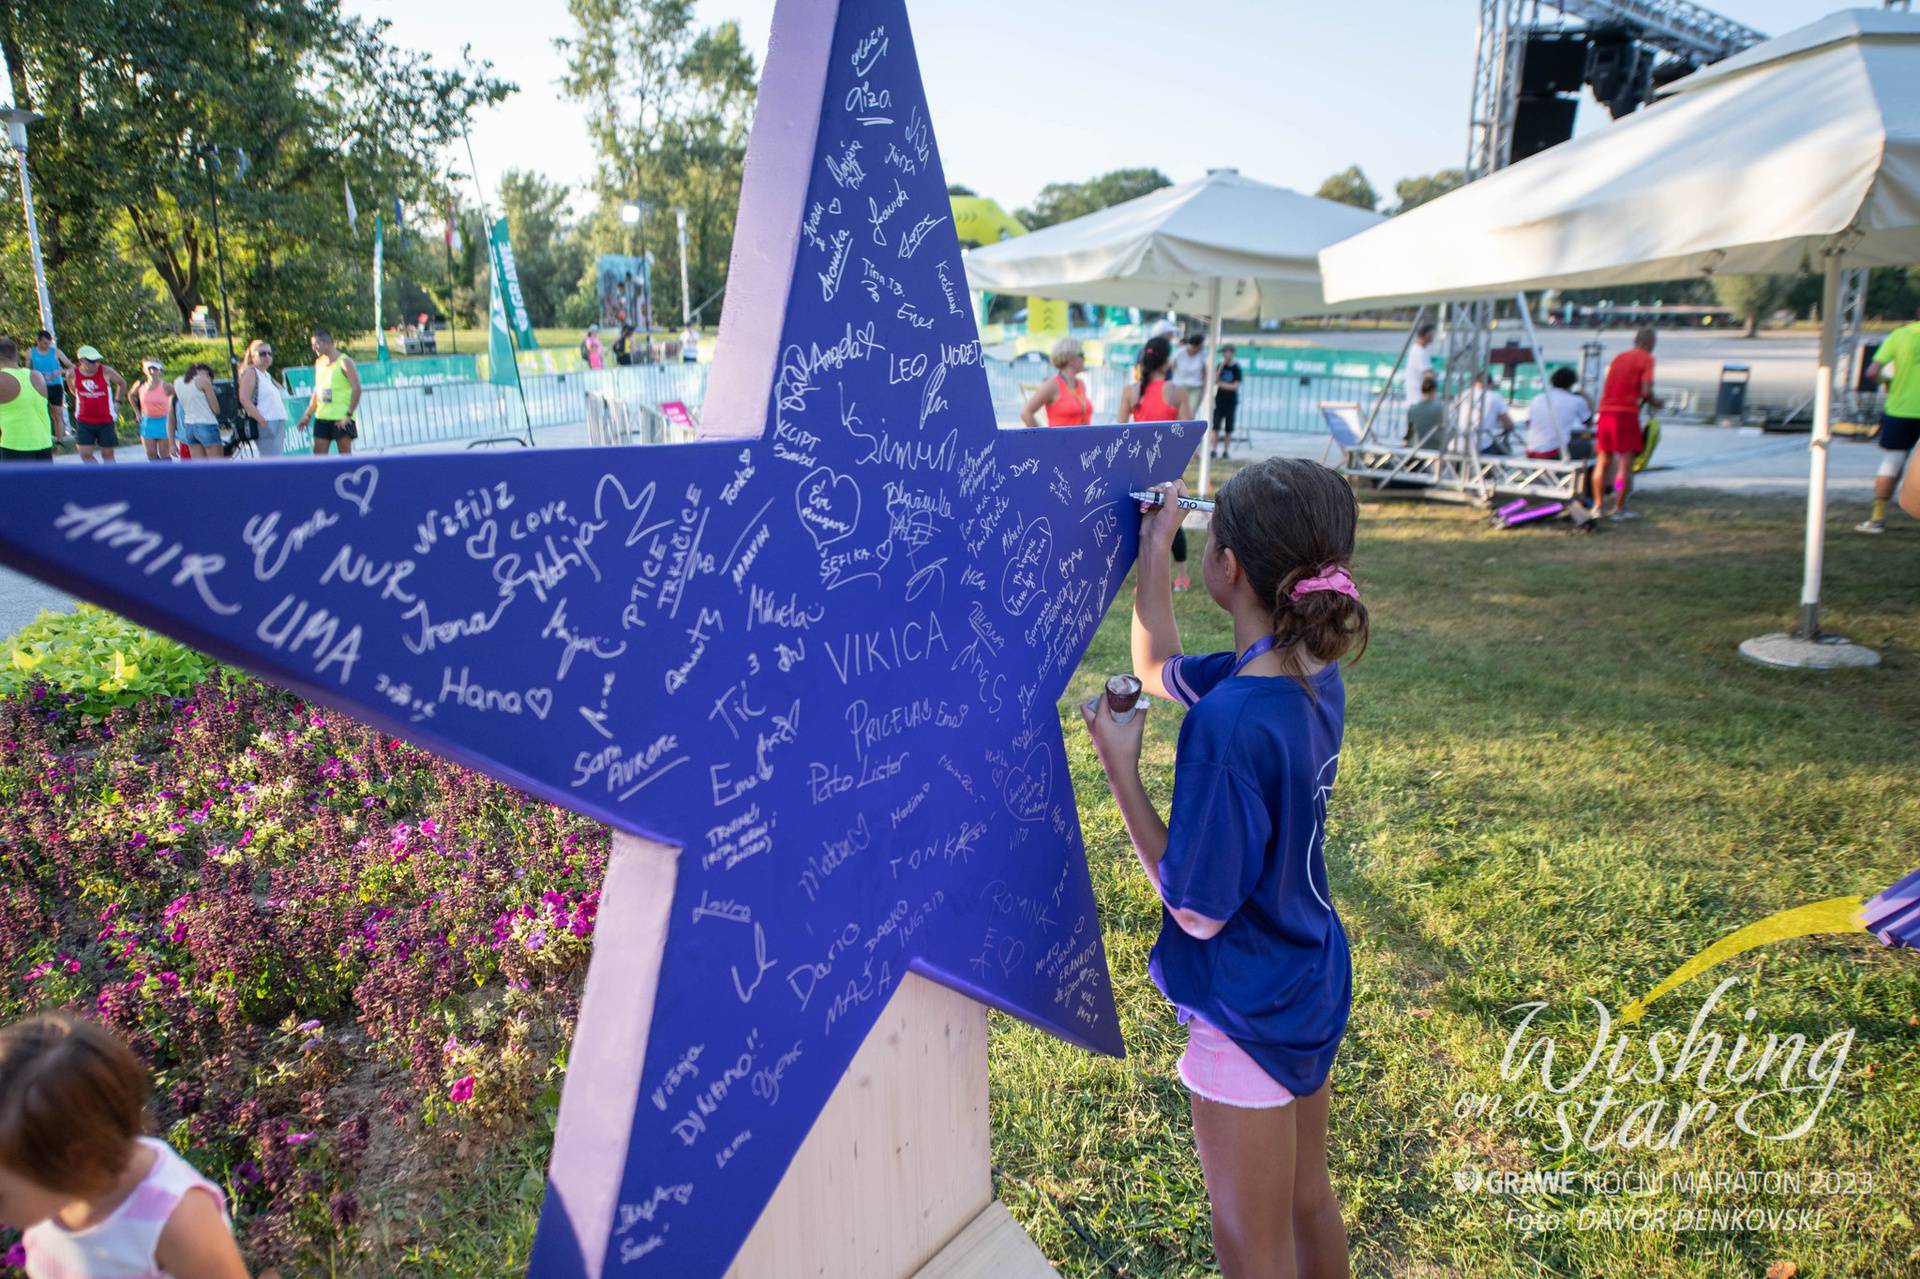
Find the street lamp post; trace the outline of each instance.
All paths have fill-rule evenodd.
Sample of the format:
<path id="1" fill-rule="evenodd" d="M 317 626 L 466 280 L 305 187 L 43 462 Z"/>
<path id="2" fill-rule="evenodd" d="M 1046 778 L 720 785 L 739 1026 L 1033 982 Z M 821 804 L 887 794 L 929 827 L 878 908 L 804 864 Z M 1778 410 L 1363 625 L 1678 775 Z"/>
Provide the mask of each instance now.
<path id="1" fill-rule="evenodd" d="M 677 223 L 680 280 L 683 320 L 683 330 L 691 327 L 690 318 L 690 300 L 688 280 L 687 245 L 687 208 L 677 207 L 673 210 Z"/>
<path id="2" fill-rule="evenodd" d="M 646 251 L 643 237 L 640 255 L 643 263 L 641 287 L 642 293 L 642 304 L 640 318 L 640 328 L 647 334 L 645 341 L 651 351 L 651 299 L 650 254 Z M 639 227 L 644 220 L 649 220 L 654 207 L 651 201 L 636 198 L 622 205 L 621 214 L 622 222 L 630 228 Z M 631 233 L 627 242 L 630 250 L 633 242 Z M 634 318 L 629 306 L 629 319 Z"/>
<path id="3" fill-rule="evenodd" d="M 225 275 L 223 245 L 219 217 L 216 177 L 220 170 L 219 148 L 211 145 L 199 147 L 198 153 L 203 165 L 209 192 L 216 252 L 222 325 L 229 351 L 230 374 L 237 379 L 238 363 L 230 322 Z M 244 149 L 234 148 L 240 175 L 243 179 L 249 162 Z"/>
<path id="4" fill-rule="evenodd" d="M 27 125 L 41 121 L 44 117 L 34 112 L 12 107 L 0 110 L 0 120 L 8 125 L 10 145 L 16 156 L 28 235 L 31 264 L 34 275 L 41 325 L 50 335 L 55 333 L 50 296 L 45 274 L 27 158 Z"/>

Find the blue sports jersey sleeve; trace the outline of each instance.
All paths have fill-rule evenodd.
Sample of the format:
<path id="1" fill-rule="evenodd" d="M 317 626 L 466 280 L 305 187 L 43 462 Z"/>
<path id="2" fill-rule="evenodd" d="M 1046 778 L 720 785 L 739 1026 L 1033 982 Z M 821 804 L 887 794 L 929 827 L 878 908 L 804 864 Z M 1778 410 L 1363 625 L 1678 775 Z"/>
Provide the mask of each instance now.
<path id="1" fill-rule="evenodd" d="M 1224 679 L 1231 675 L 1237 655 L 1231 651 L 1200 655 L 1177 655 L 1168 659 L 1162 668 L 1162 684 L 1169 696 L 1190 708 Z"/>
<path id="2" fill-rule="evenodd" d="M 1171 909 L 1192 911 L 1213 920 L 1228 920 L 1245 903 L 1260 881 L 1274 833 L 1269 801 L 1227 767 L 1217 763 L 1197 761 L 1177 764 L 1168 845 L 1159 867 L 1163 899 Z"/>

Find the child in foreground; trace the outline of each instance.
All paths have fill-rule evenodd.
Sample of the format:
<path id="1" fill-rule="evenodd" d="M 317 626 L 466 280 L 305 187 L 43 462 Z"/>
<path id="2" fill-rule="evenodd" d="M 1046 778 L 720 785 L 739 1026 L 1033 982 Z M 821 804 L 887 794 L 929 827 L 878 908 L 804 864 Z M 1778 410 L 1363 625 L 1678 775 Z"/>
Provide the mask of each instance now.
<path id="1" fill-rule="evenodd" d="M 1346 935 L 1331 903 L 1323 852 L 1327 800 L 1337 773 L 1346 698 L 1337 660 L 1367 643 L 1367 615 L 1350 576 L 1358 506 L 1344 478 L 1311 460 L 1273 458 L 1243 468 L 1220 488 L 1202 568 L 1206 592 L 1232 617 L 1236 652 L 1183 655 L 1171 603 L 1170 544 L 1181 519 L 1178 482 L 1158 508 L 1143 508 L 1132 637 L 1133 670 L 1148 693 L 1176 700 L 1190 708 L 1179 732 L 1170 822 L 1162 822 L 1139 777 L 1144 714 L 1120 724 L 1101 697 L 1081 709 L 1141 864 L 1164 905 L 1149 971 L 1187 1028 L 1187 1048 L 1177 1067 L 1190 1095 L 1195 1137 L 1211 1203 L 1216 1254 L 1226 1279 L 1321 1279 L 1348 1274 L 1347 1237 L 1327 1166 L 1330 1071 L 1351 1007 L 1351 967 Z"/>
<path id="2" fill-rule="evenodd" d="M 37 1016 L 0 1030 L 0 1221 L 23 1229 L 24 1263 L 29 1279 L 247 1279 L 247 1272 L 226 1216 L 224 1195 L 163 1142 L 143 1136 L 148 1088 L 147 1074 L 125 1044 L 98 1023 L 74 1015 Z"/>

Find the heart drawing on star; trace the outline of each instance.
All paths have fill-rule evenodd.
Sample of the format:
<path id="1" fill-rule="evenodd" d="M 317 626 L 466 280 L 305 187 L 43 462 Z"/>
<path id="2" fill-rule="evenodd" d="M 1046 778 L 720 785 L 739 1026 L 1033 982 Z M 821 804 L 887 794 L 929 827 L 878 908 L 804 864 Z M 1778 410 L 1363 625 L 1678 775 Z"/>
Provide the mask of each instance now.
<path id="1" fill-rule="evenodd" d="M 373 466 L 362 466 L 336 477 L 334 487 L 337 495 L 357 508 L 363 517 L 369 514 L 371 499 L 377 485 L 378 475 Z"/>
<path id="2" fill-rule="evenodd" d="M 497 536 L 497 525 L 490 519 L 476 532 L 468 537 L 465 544 L 467 552 L 473 559 L 482 560 L 491 558 L 495 555 Z"/>
<path id="3" fill-rule="evenodd" d="M 1045 817 L 1051 796 L 1052 758 L 1049 744 L 1041 741 L 1033 747 L 1021 765 L 1006 775 L 1003 792 L 1007 809 L 1021 821 L 1040 821 Z"/>
<path id="4" fill-rule="evenodd" d="M 551 688 L 541 687 L 527 690 L 524 700 L 526 705 L 540 721 L 547 719 L 553 704 L 554 696 Z"/>
<path id="5" fill-rule="evenodd" d="M 822 465 L 807 475 L 796 491 L 796 508 L 800 519 L 819 550 L 852 534 L 857 526 L 862 500 L 857 482 L 851 477 L 839 474 L 828 467 Z"/>
<path id="6" fill-rule="evenodd" d="M 1011 616 L 1020 616 L 1044 590 L 1048 558 L 1052 551 L 1053 537 L 1048 519 L 1042 517 L 1026 525 L 1021 534 L 1016 551 L 1006 565 L 1002 582 L 1002 603 Z"/>

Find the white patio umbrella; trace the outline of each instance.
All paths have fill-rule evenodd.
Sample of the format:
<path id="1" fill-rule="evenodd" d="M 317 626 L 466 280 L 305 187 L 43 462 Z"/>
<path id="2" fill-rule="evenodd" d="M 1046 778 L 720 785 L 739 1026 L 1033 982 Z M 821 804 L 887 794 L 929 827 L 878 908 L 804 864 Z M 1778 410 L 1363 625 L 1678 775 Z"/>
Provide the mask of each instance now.
<path id="1" fill-rule="evenodd" d="M 1780 273 L 1812 266 L 1825 274 L 1801 616 L 1793 635 L 1749 640 L 1741 651 L 1783 665 L 1870 664 L 1875 654 L 1819 635 L 1818 612 L 1840 273 L 1844 268 L 1920 262 L 1920 15 L 1854 9 L 1840 12 L 1676 81 L 1656 104 L 1592 134 L 1541 153 L 1322 252 L 1325 293 L 1333 303 L 1384 306 L 1533 289 L 1634 283 L 1721 272 Z"/>
<path id="2" fill-rule="evenodd" d="M 1210 352 L 1218 352 L 1221 319 L 1259 320 L 1327 313 L 1320 285 L 1319 250 L 1385 220 L 1379 214 L 1246 178 L 1232 170 L 1216 170 L 1203 178 L 1162 189 L 1104 210 L 964 254 L 970 289 L 1108 305 L 1177 310 L 1210 316 Z M 1208 417 L 1214 389 L 1211 361 L 1203 401 Z M 1210 434 L 1202 460 L 1201 492 L 1207 491 Z"/>

